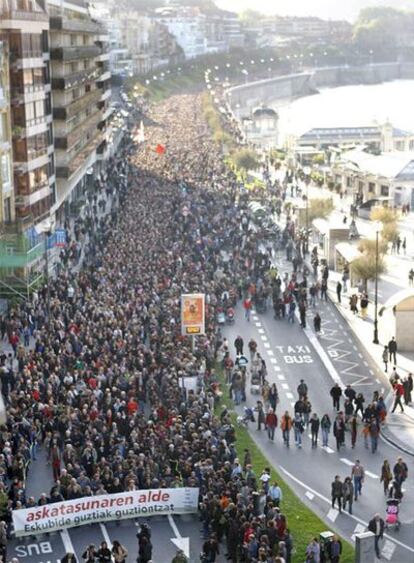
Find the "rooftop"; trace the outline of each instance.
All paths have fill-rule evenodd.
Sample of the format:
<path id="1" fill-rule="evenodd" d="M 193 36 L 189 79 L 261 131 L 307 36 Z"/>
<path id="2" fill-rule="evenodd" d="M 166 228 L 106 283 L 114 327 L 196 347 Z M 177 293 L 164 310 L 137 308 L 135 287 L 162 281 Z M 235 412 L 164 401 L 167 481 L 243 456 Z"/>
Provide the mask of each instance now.
<path id="1" fill-rule="evenodd" d="M 379 155 L 375 155 L 365 152 L 361 147 L 347 152 L 342 155 L 341 161 L 352 164 L 358 170 L 371 174 L 391 179 L 406 180 L 414 180 L 414 152 L 408 152 L 396 151 L 383 153 Z"/>

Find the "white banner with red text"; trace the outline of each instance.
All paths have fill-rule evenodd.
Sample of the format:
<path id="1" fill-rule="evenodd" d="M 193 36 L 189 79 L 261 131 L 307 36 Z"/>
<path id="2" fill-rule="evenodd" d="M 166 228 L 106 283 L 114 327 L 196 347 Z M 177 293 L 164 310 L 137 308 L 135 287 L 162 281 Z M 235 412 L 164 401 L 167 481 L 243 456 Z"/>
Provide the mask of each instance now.
<path id="1" fill-rule="evenodd" d="M 35 535 L 87 524 L 158 515 L 197 513 L 199 488 L 176 488 L 172 489 L 153 489 L 132 491 L 121 493 L 86 497 L 12 511 L 14 531 L 17 537 L 29 535 Z"/>

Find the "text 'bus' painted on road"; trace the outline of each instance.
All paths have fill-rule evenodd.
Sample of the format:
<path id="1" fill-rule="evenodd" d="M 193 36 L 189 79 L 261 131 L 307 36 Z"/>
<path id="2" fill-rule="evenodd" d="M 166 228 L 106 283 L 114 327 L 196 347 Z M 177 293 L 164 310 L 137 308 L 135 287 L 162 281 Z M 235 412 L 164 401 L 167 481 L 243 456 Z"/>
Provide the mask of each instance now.
<path id="1" fill-rule="evenodd" d="M 286 364 L 295 364 L 312 363 L 313 361 L 310 348 L 306 345 L 290 345 L 286 346 L 276 346 L 277 349 L 283 357 Z"/>
<path id="2" fill-rule="evenodd" d="M 38 543 L 19 545 L 14 548 L 17 557 L 21 558 L 30 557 L 34 555 L 48 554 L 52 554 L 53 552 L 51 543 L 46 541 L 47 542 L 42 542 Z"/>

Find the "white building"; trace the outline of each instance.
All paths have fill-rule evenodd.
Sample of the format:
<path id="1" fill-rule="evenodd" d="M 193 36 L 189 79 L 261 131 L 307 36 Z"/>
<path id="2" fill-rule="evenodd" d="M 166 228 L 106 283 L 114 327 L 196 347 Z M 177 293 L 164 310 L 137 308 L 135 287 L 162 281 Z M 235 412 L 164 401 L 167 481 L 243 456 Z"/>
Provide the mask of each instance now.
<path id="1" fill-rule="evenodd" d="M 356 202 L 361 203 L 372 200 L 387 201 L 392 205 L 400 206 L 407 203 L 414 209 L 414 152 L 391 151 L 375 155 L 369 153 L 361 147 L 350 151 L 342 154 L 340 160 L 333 165 L 332 173 L 336 183 L 353 192 Z"/>
<path id="2" fill-rule="evenodd" d="M 262 105 L 252 111 L 251 117 L 245 118 L 241 121 L 248 141 L 256 146 L 266 150 L 277 147 L 278 139 L 278 115 L 275 110 Z"/>
<path id="3" fill-rule="evenodd" d="M 168 30 L 175 38 L 180 47 L 183 49 L 184 54 L 187 59 L 192 59 L 207 53 L 207 41 L 205 33 L 206 25 L 206 16 L 202 14 L 196 9 L 186 8 L 177 9 L 173 8 L 161 8 L 156 11 L 156 21 L 166 26 Z"/>

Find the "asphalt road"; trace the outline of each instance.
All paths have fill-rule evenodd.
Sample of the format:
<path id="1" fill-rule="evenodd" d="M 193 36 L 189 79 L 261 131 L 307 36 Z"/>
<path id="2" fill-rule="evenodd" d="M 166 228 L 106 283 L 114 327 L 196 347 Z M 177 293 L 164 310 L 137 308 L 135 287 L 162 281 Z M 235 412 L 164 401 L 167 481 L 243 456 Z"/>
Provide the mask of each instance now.
<path id="1" fill-rule="evenodd" d="M 97 547 L 103 541 L 110 542 L 114 540 L 120 541 L 128 550 L 129 554 L 127 559 L 128 563 L 136 562 L 138 551 L 136 535 L 139 528 L 139 524 L 145 521 L 150 524 L 152 532 L 153 554 L 153 563 L 170 563 L 178 549 L 170 539 L 176 537 L 168 517 L 153 517 L 147 520 L 141 519 L 90 525 L 71 529 L 66 531 L 39 536 L 35 538 L 15 538 L 9 542 L 8 551 L 8 558 L 17 557 L 21 563 L 59 563 L 60 559 L 66 552 L 71 551 L 77 555 L 79 561 L 83 561 L 82 554 L 88 545 L 94 543 Z M 200 536 L 200 523 L 197 516 L 184 515 L 173 517 L 173 525 L 179 532 L 181 536 L 190 538 L 190 562 L 198 562 L 202 544 L 202 540 Z"/>
<path id="2" fill-rule="evenodd" d="M 354 338 L 351 331 L 332 303 L 318 302 L 314 310 L 308 311 L 308 329 L 302 329 L 297 321 L 292 325 L 285 320 L 274 320 L 270 309 L 263 315 L 254 314 L 250 322 L 245 321 L 241 309 L 237 309 L 235 325 L 224 328 L 224 332 L 232 345 L 238 333 L 243 337 L 246 349 L 248 340 L 253 337 L 259 343 L 259 351 L 266 360 L 270 383 L 277 383 L 281 402 L 278 407 L 278 416 L 286 410 L 291 411 L 297 396 L 296 390 L 301 378 L 306 381 L 313 410 L 321 417 L 326 411 L 333 419 L 334 413 L 329 392 L 337 376 L 345 384 L 349 383 L 369 401 L 375 389 L 387 391 L 386 377 L 373 365 L 369 357 Z M 346 447 L 337 453 L 332 433 L 328 449 L 312 449 L 310 438 L 305 431 L 303 449 L 297 449 L 293 442 L 289 450 L 284 446 L 280 429 L 276 434 L 275 443 L 269 442 L 266 432 L 256 430 L 256 425 L 250 424 L 250 430 L 253 438 L 304 502 L 327 523 L 327 528 L 340 533 L 350 539 L 354 533 L 364 530 L 367 523 L 376 512 L 385 514 L 385 501 L 379 477 L 383 460 L 388 459 L 393 465 L 400 452 L 380 439 L 376 455 L 365 448 L 360 435 L 355 448 L 351 449 L 349 432 L 346 437 Z M 399 532 L 389 531 L 382 546 L 384 559 L 398 563 L 412 563 L 414 559 L 414 484 L 412 463 L 409 459 L 409 477 L 404 485 L 405 492 L 400 514 L 402 525 Z M 365 466 L 366 474 L 362 497 L 354 503 L 352 516 L 330 509 L 330 488 L 334 475 L 339 474 L 343 478 L 350 474 L 350 469 L 357 458 Z M 322 334 L 318 339 L 313 331 L 312 318 L 317 310 L 322 318 Z M 253 407 L 259 397 L 248 390 L 247 403 Z M 290 271 L 291 267 L 282 260 L 281 271 Z"/>

